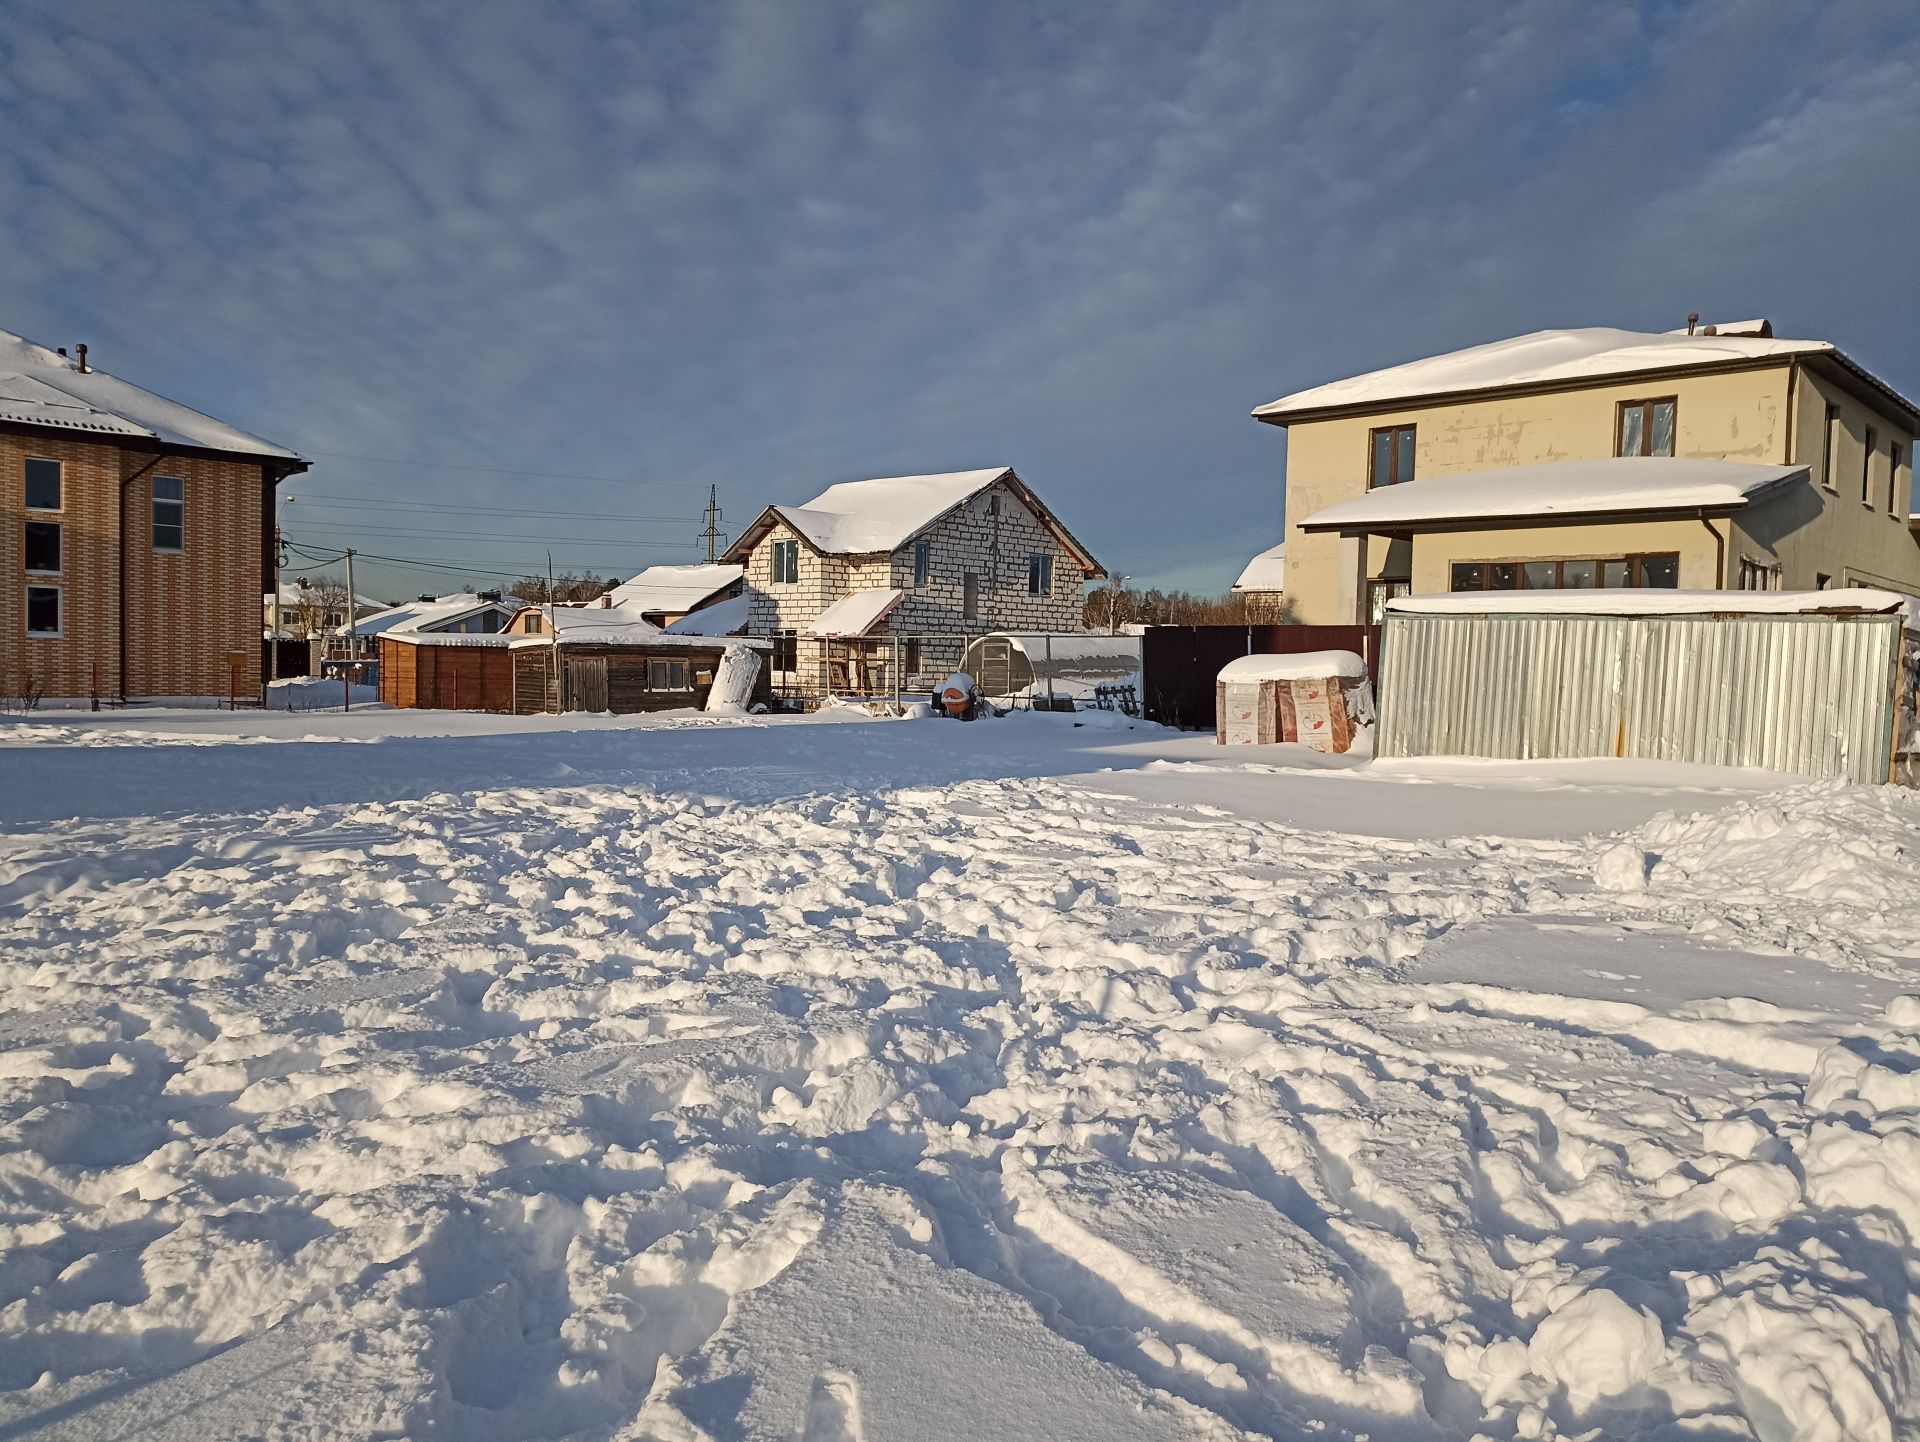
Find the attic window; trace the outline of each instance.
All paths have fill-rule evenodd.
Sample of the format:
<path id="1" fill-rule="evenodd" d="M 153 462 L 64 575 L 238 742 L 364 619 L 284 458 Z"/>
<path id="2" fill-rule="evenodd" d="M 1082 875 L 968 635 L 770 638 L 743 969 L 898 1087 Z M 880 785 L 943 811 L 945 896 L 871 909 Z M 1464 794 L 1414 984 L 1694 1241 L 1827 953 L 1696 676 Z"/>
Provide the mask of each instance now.
<path id="1" fill-rule="evenodd" d="M 799 579 L 798 568 L 798 541 L 791 539 L 775 540 L 771 547 L 771 584 L 797 584 Z"/>
<path id="2" fill-rule="evenodd" d="M 1616 456 L 1636 456 L 1672 457 L 1674 453 L 1677 410 L 1677 398 L 1668 397 L 1619 403 Z"/>

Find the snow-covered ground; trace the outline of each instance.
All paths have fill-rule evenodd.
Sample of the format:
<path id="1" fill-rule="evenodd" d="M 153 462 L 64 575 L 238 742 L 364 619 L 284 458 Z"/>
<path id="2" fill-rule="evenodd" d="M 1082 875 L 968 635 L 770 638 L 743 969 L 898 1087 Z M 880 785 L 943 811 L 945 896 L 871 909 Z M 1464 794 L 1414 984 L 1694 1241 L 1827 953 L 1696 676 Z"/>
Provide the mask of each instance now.
<path id="1" fill-rule="evenodd" d="M 0 1438 L 1169 1438 L 1901 1438 L 1920 1424 L 1920 1352 L 1909 1300 L 1920 1259 L 1920 797 L 1648 764 L 1379 764 L 1042 714 L 989 722 L 465 717 L 356 708 L 353 713 L 51 715 L 0 724 Z"/>

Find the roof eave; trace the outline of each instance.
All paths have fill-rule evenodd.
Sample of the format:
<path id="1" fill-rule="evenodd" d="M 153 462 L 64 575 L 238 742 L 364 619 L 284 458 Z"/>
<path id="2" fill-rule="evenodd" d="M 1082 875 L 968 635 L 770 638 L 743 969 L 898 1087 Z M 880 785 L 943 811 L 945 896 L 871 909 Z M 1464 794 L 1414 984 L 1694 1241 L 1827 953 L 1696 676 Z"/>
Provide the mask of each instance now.
<path id="1" fill-rule="evenodd" d="M 312 462 L 296 455 L 241 451 L 168 442 L 155 435 L 130 435 L 6 419 L 0 421 L 0 433 L 27 435 L 35 438 L 96 444 L 148 454 L 174 455 L 182 458 L 238 462 L 279 469 L 284 476 L 305 472 Z"/>
<path id="2" fill-rule="evenodd" d="M 1479 516 L 1369 522 L 1335 522 L 1316 524 L 1309 519 L 1298 524 L 1301 531 L 1311 534 L 1338 534 L 1342 536 L 1395 535 L 1459 532 L 1498 529 L 1519 529 L 1571 525 L 1590 525 L 1728 517 L 1746 509 L 1758 495 L 1771 494 L 1774 486 L 1739 501 L 1667 507 Z"/>
<path id="3" fill-rule="evenodd" d="M 1292 424 L 1355 417 L 1494 398 L 1570 392 L 1653 379 L 1684 379 L 1710 374 L 1779 368 L 1817 356 L 1839 354 L 1830 345 L 1821 350 L 1786 352 L 1771 356 L 1738 358 L 1678 367 L 1658 367 L 1555 380 L 1513 383 L 1340 404 L 1274 411 L 1271 405 L 1257 408 L 1251 413 L 1255 420 L 1285 428 Z"/>

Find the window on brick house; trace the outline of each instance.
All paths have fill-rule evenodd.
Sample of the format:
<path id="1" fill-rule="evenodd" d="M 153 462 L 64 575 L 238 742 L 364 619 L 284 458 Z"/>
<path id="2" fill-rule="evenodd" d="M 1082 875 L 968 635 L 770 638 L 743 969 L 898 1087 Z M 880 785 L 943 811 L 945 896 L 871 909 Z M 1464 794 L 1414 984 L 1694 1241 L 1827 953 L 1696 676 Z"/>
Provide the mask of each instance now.
<path id="1" fill-rule="evenodd" d="M 775 540 L 771 547 L 772 584 L 797 584 L 799 579 L 798 568 L 798 541 L 793 539 Z"/>
<path id="2" fill-rule="evenodd" d="M 1666 398 L 1621 402 L 1618 408 L 1616 447 L 1616 456 L 1672 457 L 1674 453 L 1677 410 L 1676 398 Z"/>
<path id="3" fill-rule="evenodd" d="M 1370 433 L 1369 488 L 1410 482 L 1414 477 L 1414 449 L 1416 428 L 1411 425 L 1373 429 Z"/>
<path id="4" fill-rule="evenodd" d="M 926 587 L 930 572 L 930 539 L 921 537 L 914 543 L 913 556 L 912 584 L 915 589 Z"/>
<path id="5" fill-rule="evenodd" d="M 1027 593 L 1031 596 L 1050 596 L 1053 588 L 1053 558 L 1051 554 L 1036 553 L 1029 555 L 1028 562 Z"/>
<path id="6" fill-rule="evenodd" d="M 1865 431 L 1865 437 L 1860 476 L 1860 499 L 1863 505 L 1873 506 L 1872 487 L 1872 470 L 1878 443 L 1877 429 L 1868 426 Z"/>
<path id="7" fill-rule="evenodd" d="M 24 568 L 28 573 L 59 574 L 62 570 L 62 525 L 58 521 L 28 520 L 24 524 Z"/>
<path id="8" fill-rule="evenodd" d="M 906 638 L 904 642 L 902 663 L 903 677 L 918 675 L 921 668 L 921 644 L 919 638 Z"/>
<path id="9" fill-rule="evenodd" d="M 61 461 L 29 457 L 24 463 L 24 505 L 27 510 L 59 511 L 63 509 L 63 470 Z"/>
<path id="10" fill-rule="evenodd" d="M 26 591 L 26 630 L 28 635 L 57 636 L 61 634 L 61 589 L 53 586 L 27 586 Z"/>
<path id="11" fill-rule="evenodd" d="M 979 577 L 977 573 L 969 571 L 963 574 L 963 618 L 968 620 L 977 619 L 979 599 Z"/>
<path id="12" fill-rule="evenodd" d="M 184 550 L 184 520 L 185 498 L 183 477 L 154 476 L 152 484 L 152 546 L 158 552 L 180 552 Z"/>
<path id="13" fill-rule="evenodd" d="M 794 630 L 784 630 L 774 634 L 771 657 L 771 670 L 776 673 L 791 674 L 797 671 L 797 636 Z"/>

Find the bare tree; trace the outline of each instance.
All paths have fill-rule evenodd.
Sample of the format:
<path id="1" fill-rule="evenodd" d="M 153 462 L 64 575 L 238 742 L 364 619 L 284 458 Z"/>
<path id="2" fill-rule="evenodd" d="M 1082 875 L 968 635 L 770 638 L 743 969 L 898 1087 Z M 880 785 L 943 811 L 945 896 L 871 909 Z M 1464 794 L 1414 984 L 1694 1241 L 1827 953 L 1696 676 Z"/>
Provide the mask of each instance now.
<path id="1" fill-rule="evenodd" d="M 550 601 L 562 603 L 578 603 L 594 601 L 618 584 L 613 578 L 601 579 L 590 575 L 567 572 L 554 577 L 551 587 L 545 576 L 526 576 L 509 587 L 509 594 L 536 604 L 543 604 Z"/>
<path id="2" fill-rule="evenodd" d="M 328 631 L 346 623 L 350 598 L 344 582 L 331 577 L 322 577 L 311 580 L 302 580 L 299 586 L 293 628 L 300 634 L 310 637 L 323 635 Z"/>

